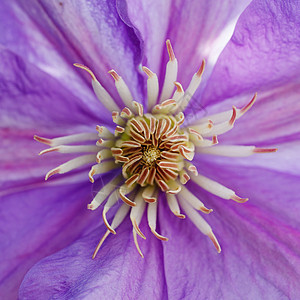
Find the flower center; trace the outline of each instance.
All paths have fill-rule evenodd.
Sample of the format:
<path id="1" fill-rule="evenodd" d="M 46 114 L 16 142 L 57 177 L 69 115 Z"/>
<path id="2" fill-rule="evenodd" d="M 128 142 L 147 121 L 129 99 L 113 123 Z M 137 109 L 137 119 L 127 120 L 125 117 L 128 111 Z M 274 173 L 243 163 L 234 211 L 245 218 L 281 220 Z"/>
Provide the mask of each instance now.
<path id="1" fill-rule="evenodd" d="M 148 167 L 151 167 L 156 160 L 161 156 L 161 151 L 157 148 L 153 146 L 143 146 L 142 149 L 143 147 L 142 153 L 143 151 L 143 155 L 142 159 L 144 162 Z"/>
<path id="2" fill-rule="evenodd" d="M 189 136 L 179 127 L 183 122 L 184 117 L 182 113 L 178 116 L 171 113 L 175 103 L 169 101 L 169 103 L 158 105 L 151 114 L 143 114 L 143 108 L 140 103 L 136 114 L 126 107 L 123 111 L 126 110 L 128 116 L 130 116 L 125 124 L 117 126 L 115 132 L 118 137 L 115 142 L 115 146 L 111 150 L 116 163 L 122 163 L 122 174 L 126 180 L 125 184 L 129 187 L 136 183 L 144 187 L 150 185 L 158 185 L 162 191 L 166 191 L 170 190 L 170 186 L 173 185 L 184 166 L 185 151 L 192 153 L 194 149 L 190 147 Z M 163 106 L 165 114 L 161 112 Z M 188 159 L 192 160 L 193 155 Z"/>

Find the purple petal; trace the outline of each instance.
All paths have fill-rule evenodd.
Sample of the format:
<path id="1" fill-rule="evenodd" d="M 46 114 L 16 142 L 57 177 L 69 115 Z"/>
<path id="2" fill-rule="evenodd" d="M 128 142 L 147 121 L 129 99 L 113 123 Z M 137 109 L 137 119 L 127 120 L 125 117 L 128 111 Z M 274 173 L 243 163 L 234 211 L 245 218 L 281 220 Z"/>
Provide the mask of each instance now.
<path id="1" fill-rule="evenodd" d="M 84 297 L 99 299 L 104 297 L 110 299 L 140 299 L 145 296 L 150 299 L 160 299 L 165 298 L 165 288 L 163 262 L 160 241 L 153 236 L 149 236 L 145 242 L 139 240 L 145 256 L 143 260 L 135 249 L 132 237 L 132 227 L 128 219 L 117 230 L 117 235 L 108 237 L 99 252 L 95 260 L 91 259 L 92 253 L 100 238 L 106 231 L 103 227 L 78 240 L 71 246 L 53 255 L 42 260 L 31 269 L 26 276 L 20 288 L 20 298 L 25 299 L 29 297 L 37 298 L 86 298 Z"/>
<path id="2" fill-rule="evenodd" d="M 252 168 L 234 167 L 226 171 L 222 167 L 218 168 L 209 165 L 204 168 L 203 173 L 213 178 L 218 177 L 219 181 L 236 190 L 241 194 L 249 196 L 250 200 L 247 204 L 239 204 L 214 197 L 191 185 L 189 186 L 214 213 L 204 217 L 211 225 L 222 247 L 221 255 L 216 252 L 210 240 L 199 232 L 189 220 L 178 220 L 163 209 L 160 218 L 162 233 L 170 238 L 169 242 L 163 244 L 164 250 L 165 273 L 168 289 L 168 298 L 177 298 L 238 299 L 242 298 L 251 299 L 296 299 L 300 297 L 298 285 L 300 278 L 299 268 L 300 264 L 299 254 L 300 238 L 298 212 L 300 208 L 299 200 L 297 201 L 299 177 L 267 171 L 260 168 Z"/>
<path id="3" fill-rule="evenodd" d="M 233 37 L 223 52 L 220 58 L 205 92 L 202 104 L 205 105 L 214 101 L 221 101 L 226 98 L 237 95 L 241 93 L 269 90 L 284 84 L 299 82 L 300 72 L 298 67 L 300 62 L 300 55 L 299 48 L 300 36 L 295 28 L 299 28 L 300 24 L 299 11 L 299 3 L 294 1 L 290 3 L 283 3 L 280 1 L 253 1 L 242 15 L 237 24 Z"/>
<path id="4" fill-rule="evenodd" d="M 142 37 L 145 42 L 145 53 L 147 61 L 144 62 L 148 67 L 161 76 L 165 68 L 165 63 L 159 64 L 168 60 L 164 41 L 169 38 L 171 41 L 177 58 L 179 63 L 179 81 L 186 88 L 192 76 L 197 70 L 201 64 L 201 60 L 205 58 L 207 60 L 206 77 L 208 77 L 220 53 L 227 43 L 231 36 L 238 18 L 251 1 L 233 1 L 229 2 L 219 1 L 211 3 L 204 1 L 157 1 L 153 2 L 129 0 L 128 3 L 128 13 L 131 21 L 141 33 Z"/>
<path id="5" fill-rule="evenodd" d="M 110 75 L 106 74 L 110 69 L 115 68 L 129 84 L 135 97 L 139 94 L 138 85 L 138 76 L 136 72 L 136 67 L 141 58 L 139 41 L 132 28 L 128 27 L 120 18 L 113 2 L 92 0 L 88 2 L 69 1 L 65 2 L 52 2 L 46 1 L 34 2 L 20 1 L 16 3 L 8 1 L 2 5 L 0 14 L 1 20 L 0 29 L 2 33 L 0 39 L 1 44 L 23 57 L 27 58 L 30 62 L 59 79 L 67 88 L 71 83 L 76 90 L 75 94 L 84 99 L 86 93 L 80 88 L 87 85 L 79 77 L 90 78 L 81 71 L 74 69 L 73 63 L 82 63 L 93 69 L 100 82 L 116 97 L 117 93 L 114 88 L 114 82 Z"/>
<path id="6" fill-rule="evenodd" d="M 32 129 L 53 135 L 60 133 L 62 135 L 66 131 L 78 132 L 79 128 L 87 125 L 94 126 L 99 119 L 96 114 L 100 114 L 101 106 L 99 102 L 89 89 L 86 88 L 87 94 L 87 98 L 91 101 L 86 103 L 72 93 L 56 79 L 53 78 L 30 63 L 26 62 L 20 57 L 8 50 L 0 49 L 0 94 L 1 100 L 0 104 L 1 116 L 1 127 L 7 127 L 27 129 Z M 106 115 L 106 121 L 111 116 Z"/>
<path id="7" fill-rule="evenodd" d="M 33 140 L 33 136 L 35 132 L 35 129 L 27 130 L 14 130 L 6 128 L 8 129 L 0 129 L 0 138 L 3 142 L 0 148 L 0 163 L 1 167 L 0 172 L 0 196 L 8 193 L 15 192 L 17 189 L 22 187 L 27 188 L 31 186 L 38 186 L 44 183 L 44 177 L 46 173 L 55 167 L 75 157 L 72 155 L 59 155 L 58 153 L 54 154 L 45 155 L 38 157 L 38 153 L 46 147 Z M 80 179 L 87 179 L 88 169 Z M 71 182 L 71 178 L 69 178 L 69 183 Z"/>
<path id="8" fill-rule="evenodd" d="M 91 185 L 85 183 L 77 184 L 76 185 L 66 184 L 60 186 L 52 187 L 37 188 L 6 196 L 1 197 L 0 220 L 1 226 L 0 239 L 2 262 L 0 268 L 1 279 L 0 280 L 0 294 L 6 296 L 6 299 L 15 299 L 17 296 L 17 290 L 26 272 L 31 266 L 42 258 L 55 252 L 67 246 L 79 237 L 83 232 L 87 232 L 92 225 L 92 219 L 97 216 L 87 211 L 86 206 L 90 198 Z"/>

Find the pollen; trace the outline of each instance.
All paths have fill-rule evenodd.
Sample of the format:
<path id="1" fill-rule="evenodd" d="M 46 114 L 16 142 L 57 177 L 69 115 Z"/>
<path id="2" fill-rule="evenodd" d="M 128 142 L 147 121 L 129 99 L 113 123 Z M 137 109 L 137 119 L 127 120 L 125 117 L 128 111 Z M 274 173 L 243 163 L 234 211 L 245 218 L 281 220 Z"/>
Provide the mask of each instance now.
<path id="1" fill-rule="evenodd" d="M 151 167 L 161 155 L 161 151 L 157 148 L 153 146 L 146 146 L 142 148 L 143 155 L 142 160 L 143 160 L 146 166 Z"/>

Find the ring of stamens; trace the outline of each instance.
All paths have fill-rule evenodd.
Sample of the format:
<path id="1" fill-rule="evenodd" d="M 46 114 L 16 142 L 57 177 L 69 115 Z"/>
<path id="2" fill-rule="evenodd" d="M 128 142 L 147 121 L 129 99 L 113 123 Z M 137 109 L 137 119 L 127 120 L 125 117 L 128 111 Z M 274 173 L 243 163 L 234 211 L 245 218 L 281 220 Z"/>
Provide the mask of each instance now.
<path id="1" fill-rule="evenodd" d="M 172 115 L 162 114 L 149 114 L 141 116 L 135 116 L 131 111 L 132 118 L 128 120 L 123 132 L 116 142 L 116 146 L 111 150 L 116 163 L 121 163 L 123 176 L 127 179 L 126 184 L 131 187 L 135 182 L 143 187 L 150 185 L 158 185 L 162 191 L 167 191 L 169 186 L 178 176 L 183 167 L 183 162 L 184 158 L 181 153 L 184 148 L 188 148 L 189 142 L 188 136 L 185 132 L 181 130 L 177 120 Z"/>

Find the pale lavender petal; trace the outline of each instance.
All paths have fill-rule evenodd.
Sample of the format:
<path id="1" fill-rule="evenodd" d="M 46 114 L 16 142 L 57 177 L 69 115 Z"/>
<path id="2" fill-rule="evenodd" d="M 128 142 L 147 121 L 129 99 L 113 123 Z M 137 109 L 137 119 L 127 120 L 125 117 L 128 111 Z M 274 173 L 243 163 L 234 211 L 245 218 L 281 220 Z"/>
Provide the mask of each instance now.
<path id="1" fill-rule="evenodd" d="M 300 8 L 298 1 L 287 2 L 277 1 L 253 1 L 241 16 L 237 24 L 233 37 L 224 50 L 220 58 L 205 92 L 202 101 L 203 106 L 243 93 L 270 90 L 285 84 L 299 82 L 300 74 L 299 64 L 300 62 L 300 54 L 299 50 L 300 36 L 297 29 L 300 25 L 300 20 L 299 16 Z"/>
<path id="2" fill-rule="evenodd" d="M 233 32 L 237 19 L 251 1 L 231 1 L 229 2 L 219 1 L 211 3 L 206 1 L 157 1 L 151 2 L 130 0 L 128 3 L 128 13 L 131 21 L 141 33 L 143 39 L 145 43 L 145 59 L 144 64 L 160 75 L 164 74 L 165 64 L 167 60 L 167 55 L 164 41 L 169 38 L 172 42 L 179 65 L 179 80 L 185 88 L 191 79 L 192 75 L 196 72 L 204 58 L 208 61 L 205 73 L 206 79 L 211 72 L 219 55 L 229 40 Z M 162 81 L 162 75 L 160 79 Z"/>
<path id="3" fill-rule="evenodd" d="M 114 88 L 114 81 L 107 72 L 113 68 L 119 71 L 126 81 L 129 82 L 135 97 L 139 94 L 138 76 L 136 72 L 136 67 L 141 58 L 140 43 L 133 30 L 126 25 L 120 18 L 113 2 L 93 0 L 88 2 L 68 1 L 50 1 L 29 2 L 24 0 L 19 2 L 5 1 L 1 6 L 0 43 L 20 55 L 26 58 L 38 67 L 59 79 L 67 88 L 71 84 L 75 94 L 84 99 L 86 95 L 84 90 L 89 82 L 84 81 L 80 78 L 90 79 L 88 74 L 84 74 L 84 70 L 74 70 L 73 63 L 82 63 L 94 70 L 100 81 L 116 98 L 117 94 Z"/>
<path id="4" fill-rule="evenodd" d="M 0 294 L 5 296 L 6 299 L 17 299 L 18 288 L 26 272 L 35 263 L 44 257 L 53 253 L 65 247 L 74 241 L 84 232 L 86 232 L 92 228 L 93 220 L 97 216 L 97 225 L 99 222 L 99 216 L 90 213 L 85 207 L 90 200 L 91 186 L 85 183 L 78 184 L 66 184 L 54 187 L 49 186 L 42 188 L 37 188 L 5 196 L 1 196 L 0 219 L 0 244 L 2 261 L 0 268 Z"/>
<path id="5" fill-rule="evenodd" d="M 160 222 L 163 234 L 171 239 L 163 244 L 164 252 L 165 272 L 169 298 L 236 299 L 296 299 L 300 296 L 298 285 L 300 279 L 299 238 L 300 238 L 298 213 L 300 205 L 297 199 L 299 177 L 253 168 L 234 167 L 228 170 L 207 165 L 202 172 L 236 190 L 239 194 L 251 198 L 247 204 L 238 204 L 212 196 L 198 188 L 190 185 L 192 189 L 208 207 L 214 209 L 213 213 L 205 217 L 212 227 L 222 247 L 221 255 L 216 252 L 210 240 L 199 232 L 189 220 L 179 220 L 172 216 L 164 208 L 160 217 Z"/>
<path id="6" fill-rule="evenodd" d="M 117 235 L 108 237 L 99 252 L 95 260 L 91 259 L 93 248 L 97 245 L 99 238 L 107 231 L 103 227 L 94 231 L 90 234 L 78 240 L 72 245 L 53 255 L 42 260 L 31 269 L 25 277 L 20 289 L 20 299 L 26 299 L 31 296 L 36 299 L 43 298 L 56 298 L 99 299 L 103 297 L 110 299 L 166 299 L 166 288 L 164 276 L 163 260 L 161 249 L 161 242 L 148 232 L 147 241 L 143 241 L 139 238 L 140 245 L 145 256 L 144 259 L 140 257 L 134 246 L 132 235 L 132 226 L 128 218 L 117 231 Z"/>
<path id="7" fill-rule="evenodd" d="M 37 131 L 50 133 L 55 136 L 59 130 L 62 135 L 66 131 L 78 131 L 80 127 L 85 127 L 89 125 L 94 127 L 99 121 L 99 115 L 101 111 L 101 105 L 94 95 L 89 100 L 77 98 L 70 90 L 65 88 L 59 80 L 55 79 L 48 74 L 40 70 L 34 65 L 30 63 L 6 49 L 1 48 L 0 51 L 0 107 L 1 113 L 0 126 L 3 128 L 7 127 L 27 129 L 35 129 Z M 102 113 L 104 123 L 108 121 L 111 117 Z M 86 92 L 91 92 L 88 88 Z"/>
<path id="8" fill-rule="evenodd" d="M 0 127 L 0 137 L 2 144 L 0 148 L 0 197 L 9 192 L 16 191 L 16 189 L 23 186 L 25 188 L 34 185 L 38 185 L 42 184 L 46 173 L 55 167 L 75 157 L 74 155 L 63 155 L 56 153 L 45 155 L 38 157 L 39 152 L 47 148 L 47 146 L 39 143 L 33 139 L 33 135 L 36 133 L 36 129 L 27 130 L 2 129 Z M 84 177 L 86 180 L 88 171 L 87 169 Z"/>

